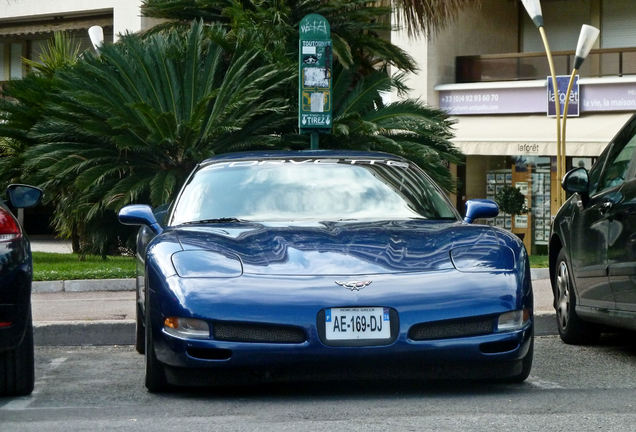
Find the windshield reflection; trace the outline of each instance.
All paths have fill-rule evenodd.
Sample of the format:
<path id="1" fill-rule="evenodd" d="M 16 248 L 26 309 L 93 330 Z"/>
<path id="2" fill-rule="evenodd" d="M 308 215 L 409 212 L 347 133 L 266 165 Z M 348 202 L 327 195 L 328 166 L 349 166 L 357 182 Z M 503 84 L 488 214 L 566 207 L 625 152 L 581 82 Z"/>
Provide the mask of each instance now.
<path id="1" fill-rule="evenodd" d="M 294 164 L 281 160 L 260 164 L 256 161 L 244 161 L 252 163 L 238 165 L 214 164 L 203 167 L 194 175 L 184 189 L 175 207 L 172 218 L 172 225 L 201 220 L 228 218 L 257 221 L 295 220 L 390 219 L 456 219 L 457 215 L 439 191 L 423 176 L 413 168 L 404 164 L 397 166 L 382 164 L 356 164 L 338 163 L 335 159 L 330 163 L 312 163 Z"/>

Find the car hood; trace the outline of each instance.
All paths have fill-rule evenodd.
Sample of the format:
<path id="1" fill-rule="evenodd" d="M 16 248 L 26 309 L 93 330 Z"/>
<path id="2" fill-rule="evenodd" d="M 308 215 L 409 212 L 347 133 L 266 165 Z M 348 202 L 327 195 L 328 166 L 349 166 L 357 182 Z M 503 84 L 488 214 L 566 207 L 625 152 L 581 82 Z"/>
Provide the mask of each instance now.
<path id="1" fill-rule="evenodd" d="M 455 221 L 449 222 L 418 220 L 390 221 L 281 224 L 269 223 L 238 223 L 218 225 L 194 225 L 175 228 L 174 232 L 184 250 L 203 250 L 216 252 L 228 258 L 240 260 L 243 274 L 304 276 L 385 274 L 444 270 L 453 269 L 450 251 L 458 247 L 471 248 L 478 246 L 489 248 L 510 244 L 510 235 L 487 226 L 469 225 Z"/>

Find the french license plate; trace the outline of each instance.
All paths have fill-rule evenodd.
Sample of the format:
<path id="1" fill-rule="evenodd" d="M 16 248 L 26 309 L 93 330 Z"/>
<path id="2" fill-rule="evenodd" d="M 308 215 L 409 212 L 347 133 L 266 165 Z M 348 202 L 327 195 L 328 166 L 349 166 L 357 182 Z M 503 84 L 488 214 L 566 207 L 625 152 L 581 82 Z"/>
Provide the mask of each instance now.
<path id="1" fill-rule="evenodd" d="M 377 307 L 357 307 L 355 308 L 330 308 L 325 310 L 325 336 L 327 340 L 348 340 L 371 339 L 390 339 L 391 332 L 389 308 Z"/>

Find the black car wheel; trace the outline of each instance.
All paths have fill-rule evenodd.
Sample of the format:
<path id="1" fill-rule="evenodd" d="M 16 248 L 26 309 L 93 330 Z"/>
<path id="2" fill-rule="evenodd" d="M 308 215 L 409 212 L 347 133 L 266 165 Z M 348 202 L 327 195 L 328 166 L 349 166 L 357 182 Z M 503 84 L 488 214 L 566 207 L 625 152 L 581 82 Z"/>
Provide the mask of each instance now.
<path id="1" fill-rule="evenodd" d="M 554 276 L 556 303 L 556 316 L 559 334 L 564 343 L 571 344 L 580 344 L 593 343 L 598 339 L 599 333 L 593 326 L 582 321 L 575 312 L 576 300 L 576 295 L 574 290 L 566 257 L 565 250 L 561 249 L 557 258 L 556 265 L 556 273 Z"/>
<path id="2" fill-rule="evenodd" d="M 11 350 L 0 353 L 0 395 L 7 396 L 21 396 L 28 395 L 33 391 L 34 383 L 34 357 L 33 334 L 32 319 L 30 313 L 24 337 L 18 346 Z"/>
<path id="3" fill-rule="evenodd" d="M 145 327 L 145 385 L 149 392 L 155 393 L 164 391 L 168 389 L 168 385 L 163 364 L 156 358 L 154 347 L 154 343 L 152 335 L 152 327 L 150 323 L 148 314 L 146 314 Z"/>

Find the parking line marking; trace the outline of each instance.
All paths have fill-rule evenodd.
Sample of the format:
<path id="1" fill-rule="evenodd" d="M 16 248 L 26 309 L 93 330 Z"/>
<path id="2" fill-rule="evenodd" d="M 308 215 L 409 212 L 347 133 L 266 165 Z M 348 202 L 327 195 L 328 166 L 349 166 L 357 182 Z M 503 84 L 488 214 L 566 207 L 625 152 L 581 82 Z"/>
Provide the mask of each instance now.
<path id="1" fill-rule="evenodd" d="M 49 377 L 48 373 L 60 367 L 68 358 L 66 357 L 60 357 L 52 359 L 48 364 L 44 366 L 43 374 L 36 382 L 36 386 L 30 396 L 25 396 L 16 398 L 3 406 L 0 407 L 0 410 L 18 411 L 27 409 L 33 402 L 39 392 L 39 388 L 43 382 L 45 382 Z"/>
<path id="2" fill-rule="evenodd" d="M 530 375 L 526 381 L 526 382 L 536 387 L 543 389 L 563 389 L 564 387 L 557 383 L 550 381 L 541 379 L 537 377 Z"/>

